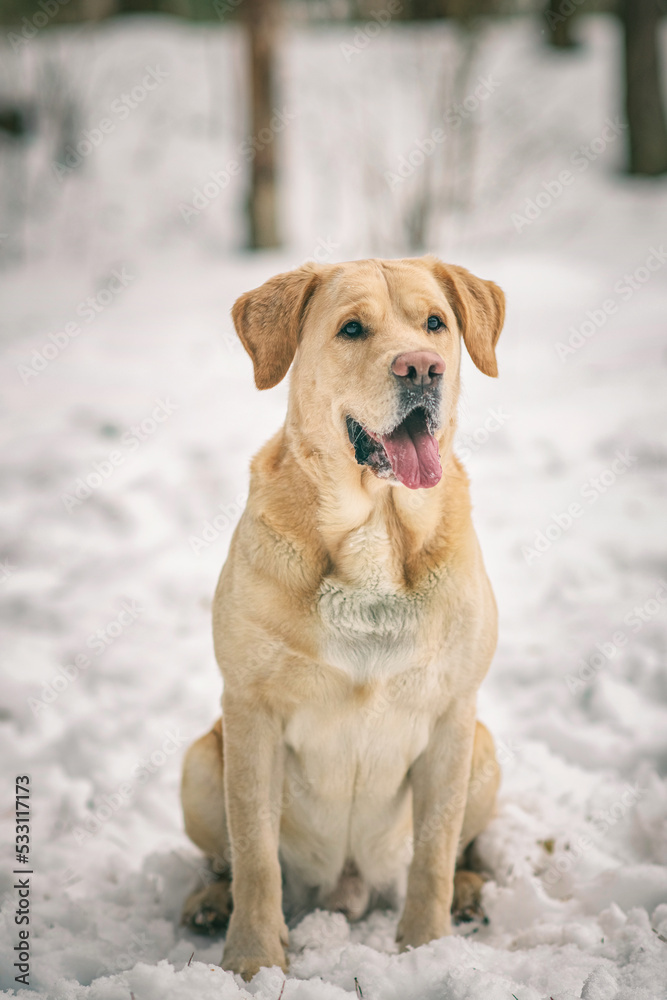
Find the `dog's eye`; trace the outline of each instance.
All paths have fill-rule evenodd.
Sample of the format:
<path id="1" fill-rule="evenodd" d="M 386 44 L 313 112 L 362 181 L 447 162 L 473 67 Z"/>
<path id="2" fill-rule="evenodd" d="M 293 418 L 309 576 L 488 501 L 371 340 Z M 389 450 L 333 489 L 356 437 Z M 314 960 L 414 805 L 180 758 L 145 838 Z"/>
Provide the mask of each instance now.
<path id="1" fill-rule="evenodd" d="M 357 339 L 363 336 L 364 332 L 364 329 L 361 323 L 357 321 L 350 321 L 343 325 L 338 335 L 352 339 Z"/>
<path id="2" fill-rule="evenodd" d="M 438 316 L 434 315 L 430 315 L 428 319 L 427 324 L 429 330 L 434 331 L 444 328 L 445 325 Z"/>

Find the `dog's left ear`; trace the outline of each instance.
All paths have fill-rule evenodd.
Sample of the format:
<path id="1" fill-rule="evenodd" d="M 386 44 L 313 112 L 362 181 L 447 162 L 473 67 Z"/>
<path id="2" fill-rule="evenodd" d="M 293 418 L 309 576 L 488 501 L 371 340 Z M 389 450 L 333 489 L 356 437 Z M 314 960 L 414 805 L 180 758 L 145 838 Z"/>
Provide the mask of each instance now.
<path id="1" fill-rule="evenodd" d="M 456 316 L 460 331 L 471 358 L 480 371 L 495 378 L 498 373 L 495 348 L 503 326 L 505 314 L 505 297 L 503 291 L 493 282 L 476 277 L 463 267 L 446 265 L 434 257 L 426 257 L 426 261 L 445 291 Z"/>
<path id="2" fill-rule="evenodd" d="M 237 334 L 253 362 L 255 382 L 259 389 L 272 388 L 284 378 L 293 360 L 297 347 L 307 306 L 320 280 L 320 270 L 315 264 L 306 264 L 294 270 L 277 275 L 259 287 L 242 295 L 235 303 L 232 309 L 232 316 Z"/>

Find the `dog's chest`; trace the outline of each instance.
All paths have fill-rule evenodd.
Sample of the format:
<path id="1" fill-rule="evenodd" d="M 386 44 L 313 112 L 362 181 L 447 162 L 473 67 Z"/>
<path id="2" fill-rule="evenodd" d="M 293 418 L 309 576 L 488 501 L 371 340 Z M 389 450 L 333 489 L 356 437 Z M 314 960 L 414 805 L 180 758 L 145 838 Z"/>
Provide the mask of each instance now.
<path id="1" fill-rule="evenodd" d="M 291 753 L 288 759 L 288 776 L 297 776 L 302 791 L 308 790 L 308 795 L 344 803 L 370 796 L 375 800 L 388 800 L 397 794 L 411 765 L 427 745 L 432 721 L 428 705 L 422 703 L 422 698 L 410 690 L 393 690 L 391 686 L 379 685 L 375 691 L 364 698 L 326 705 L 311 703 L 300 707 L 291 717 L 285 731 L 285 742 Z"/>
<path id="2" fill-rule="evenodd" d="M 336 573 L 324 578 L 319 590 L 317 604 L 321 633 L 321 652 L 323 659 L 331 665 L 348 673 L 355 681 L 362 682 L 409 668 L 411 659 L 418 655 L 429 608 L 432 582 L 417 591 L 409 591 L 397 581 L 392 565 L 388 538 L 380 529 L 363 528 L 350 539 L 346 550 L 341 554 L 339 567 Z"/>

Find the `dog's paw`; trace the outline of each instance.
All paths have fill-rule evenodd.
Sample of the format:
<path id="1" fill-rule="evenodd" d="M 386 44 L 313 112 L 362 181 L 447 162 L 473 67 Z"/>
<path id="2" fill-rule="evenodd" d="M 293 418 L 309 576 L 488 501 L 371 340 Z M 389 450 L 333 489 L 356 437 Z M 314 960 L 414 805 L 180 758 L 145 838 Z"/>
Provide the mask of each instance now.
<path id="1" fill-rule="evenodd" d="M 232 906 L 230 884 L 227 879 L 220 879 L 210 883 L 205 888 L 193 892 L 186 901 L 182 912 L 181 923 L 197 933 L 209 935 L 214 935 L 222 932 L 229 922 Z"/>
<path id="2" fill-rule="evenodd" d="M 481 898 L 484 881 L 477 873 L 465 870 L 455 872 L 454 883 L 454 894 L 452 906 L 452 918 L 456 924 L 475 921 L 481 921 L 488 924 L 488 919 L 482 907 Z"/>
<path id="3" fill-rule="evenodd" d="M 288 963 L 283 949 L 280 949 L 280 958 L 277 953 L 272 959 L 268 954 L 258 955 L 245 955 L 226 958 L 224 954 L 221 965 L 224 970 L 238 974 L 247 982 L 251 981 L 261 968 L 270 968 L 277 966 L 286 974 L 288 970 Z"/>
<path id="4" fill-rule="evenodd" d="M 405 951 L 409 948 L 415 948 L 451 933 L 451 921 L 448 913 L 441 913 L 439 909 L 425 905 L 418 909 L 406 909 L 399 923 L 396 938 L 400 951 Z"/>
<path id="5" fill-rule="evenodd" d="M 278 966 L 285 974 L 288 970 L 288 962 L 284 947 L 287 943 L 287 931 L 284 925 L 277 934 L 259 934 L 252 930 L 245 932 L 241 927 L 231 924 L 226 940 L 221 965 L 223 969 L 239 974 L 244 980 L 249 981 L 256 975 L 260 968 Z"/>

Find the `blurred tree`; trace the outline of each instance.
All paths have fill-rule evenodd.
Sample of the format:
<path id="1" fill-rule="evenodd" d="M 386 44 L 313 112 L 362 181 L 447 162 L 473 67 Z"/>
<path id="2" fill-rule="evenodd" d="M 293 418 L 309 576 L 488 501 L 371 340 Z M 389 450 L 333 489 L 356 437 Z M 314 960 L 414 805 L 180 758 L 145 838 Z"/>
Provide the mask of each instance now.
<path id="1" fill-rule="evenodd" d="M 500 13 L 503 5 L 503 0 L 405 0 L 401 16 L 405 20 L 423 20 L 445 18 L 465 20 L 479 16 Z"/>
<path id="2" fill-rule="evenodd" d="M 165 8 L 164 0 L 114 0 L 114 13 L 121 14 L 162 12 Z"/>
<path id="3" fill-rule="evenodd" d="M 278 102 L 274 99 L 274 72 L 279 0 L 244 0 L 240 11 L 246 28 L 249 60 L 249 94 L 251 138 L 251 153 L 250 188 L 248 198 L 249 242 L 252 248 L 271 248 L 279 245 L 277 217 L 276 164 L 276 132 L 271 123 Z"/>
<path id="4" fill-rule="evenodd" d="M 582 6 L 583 0 L 548 0 L 545 11 L 545 18 L 548 26 L 547 39 L 550 44 L 557 48 L 576 48 L 579 44 L 572 30 L 574 18 L 578 8 Z"/>
<path id="5" fill-rule="evenodd" d="M 629 173 L 652 176 L 667 173 L 667 127 L 662 97 L 658 42 L 660 19 L 660 9 L 658 0 L 623 0 L 621 10 L 625 31 L 625 76 L 626 90 L 625 105 L 629 131 Z"/>
<path id="6" fill-rule="evenodd" d="M 31 120 L 31 116 L 24 108 L 17 106 L 0 104 L 0 131 L 14 138 L 22 138 L 31 132 L 33 128 L 33 123 Z"/>

